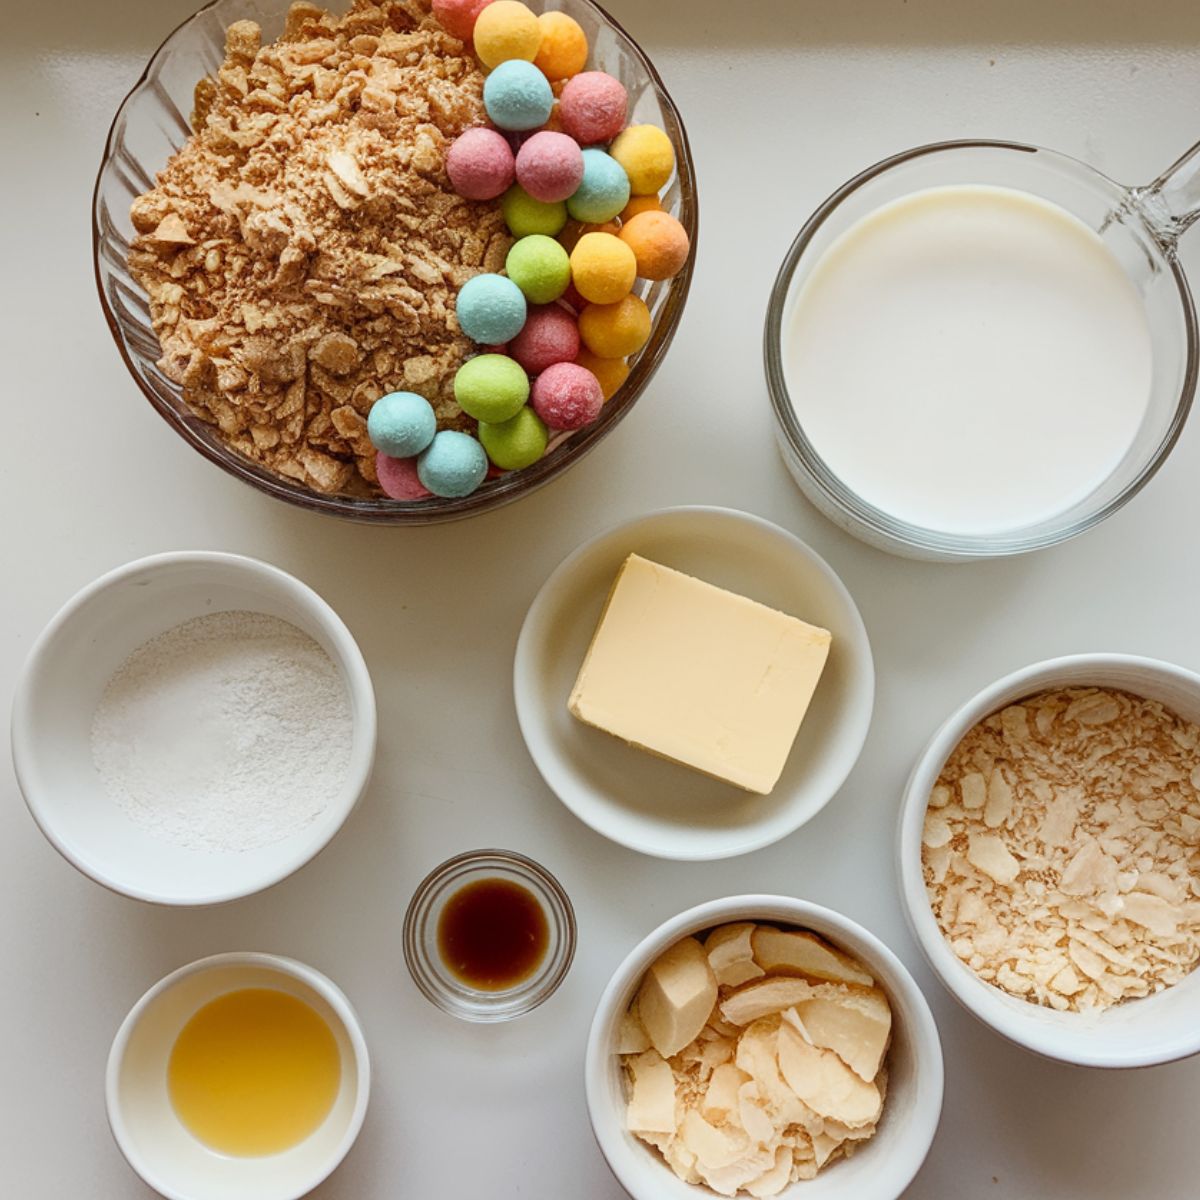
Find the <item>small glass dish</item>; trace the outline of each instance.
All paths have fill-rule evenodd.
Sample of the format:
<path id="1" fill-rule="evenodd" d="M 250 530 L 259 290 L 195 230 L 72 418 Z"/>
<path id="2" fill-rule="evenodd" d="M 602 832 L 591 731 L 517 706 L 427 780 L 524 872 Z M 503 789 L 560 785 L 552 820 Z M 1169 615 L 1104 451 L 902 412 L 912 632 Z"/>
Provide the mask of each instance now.
<path id="1" fill-rule="evenodd" d="M 429 874 L 417 888 L 409 904 L 404 923 L 403 945 L 405 960 L 415 984 L 430 1002 L 452 1016 L 480 1024 L 505 1021 L 527 1014 L 547 1000 L 558 988 L 570 969 L 576 946 L 576 926 L 572 902 L 554 876 L 533 860 L 513 851 L 486 849 L 463 853 L 446 861 Z M 516 884 L 530 892 L 542 910 L 547 925 L 547 945 L 541 961 L 528 977 L 504 990 L 487 990 L 466 984 L 447 967 L 439 951 L 439 922 L 446 904 L 465 886 L 487 880 L 501 880 Z"/>
<path id="2" fill-rule="evenodd" d="M 189 121 L 195 84 L 221 67 L 226 27 L 242 18 L 258 22 L 267 41 L 281 34 L 291 0 L 213 0 L 173 31 L 154 55 L 115 116 L 103 154 L 93 198 L 93 252 L 95 277 L 106 322 L 127 369 L 149 402 L 180 437 L 211 462 L 260 491 L 310 511 L 371 524 L 422 525 L 471 516 L 521 498 L 566 471 L 608 435 L 633 407 L 666 355 L 681 318 L 691 284 L 698 227 L 695 168 L 682 118 L 649 58 L 615 20 L 593 0 L 528 0 L 533 10 L 559 9 L 577 20 L 589 38 L 589 67 L 619 77 L 629 96 L 628 123 L 654 123 L 666 131 L 676 150 L 676 171 L 661 195 L 662 207 L 681 221 L 693 245 L 687 264 L 673 279 L 661 282 L 638 281 L 636 291 L 650 308 L 653 329 L 646 345 L 630 361 L 630 374 L 591 426 L 558 440 L 541 460 L 527 468 L 489 479 L 470 496 L 455 499 L 433 498 L 414 502 L 321 493 L 264 469 L 225 444 L 214 426 L 198 418 L 184 401 L 180 388 L 158 368 L 162 352 L 152 324 L 146 295 L 129 270 L 128 256 L 134 231 L 130 217 L 131 201 L 154 186 L 155 176 L 192 133 Z M 323 0 L 323 6 L 341 12 L 346 0 Z"/>

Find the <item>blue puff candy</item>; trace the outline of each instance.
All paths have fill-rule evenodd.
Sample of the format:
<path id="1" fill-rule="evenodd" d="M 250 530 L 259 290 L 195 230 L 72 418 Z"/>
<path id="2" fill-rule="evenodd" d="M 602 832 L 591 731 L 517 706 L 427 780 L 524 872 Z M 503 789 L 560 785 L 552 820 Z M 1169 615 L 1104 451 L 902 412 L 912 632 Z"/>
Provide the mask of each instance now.
<path id="1" fill-rule="evenodd" d="M 539 128 L 550 118 L 554 98 L 550 84 L 541 70 L 528 61 L 513 59 L 500 64 L 486 78 L 483 90 L 484 104 L 489 117 L 498 128 L 510 131 L 526 131 Z"/>
<path id="2" fill-rule="evenodd" d="M 410 458 L 419 454 L 429 446 L 437 430 L 436 416 L 429 402 L 422 396 L 409 392 L 393 392 L 383 396 L 372 405 L 368 415 L 368 435 L 373 446 L 379 451 L 396 458 Z"/>
<path id="3" fill-rule="evenodd" d="M 479 441 L 467 434 L 451 430 L 444 430 L 437 433 L 429 446 L 418 459 L 417 472 L 420 481 L 432 494 L 445 498 L 465 497 L 475 491 L 485 478 L 488 467 L 487 455 Z"/>
<path id="4" fill-rule="evenodd" d="M 522 329 L 526 320 L 527 310 L 525 297 L 518 285 L 508 278 L 497 274 L 483 274 L 468 280 L 457 295 L 456 308 L 459 325 L 465 335 L 481 345 L 498 346 L 514 338 Z"/>
<path id="5" fill-rule="evenodd" d="M 592 148 L 583 150 L 584 170 L 582 180 L 575 194 L 566 201 L 570 217 L 583 223 L 602 224 L 611 220 L 621 212 L 629 201 L 630 185 L 628 176 L 619 163 L 603 150 Z"/>

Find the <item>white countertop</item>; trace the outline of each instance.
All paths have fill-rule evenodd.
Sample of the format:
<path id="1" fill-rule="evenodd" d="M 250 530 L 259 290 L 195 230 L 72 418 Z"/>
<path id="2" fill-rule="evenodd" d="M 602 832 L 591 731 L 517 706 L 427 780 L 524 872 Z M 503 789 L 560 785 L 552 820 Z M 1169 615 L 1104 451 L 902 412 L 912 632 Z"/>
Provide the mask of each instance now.
<path id="1" fill-rule="evenodd" d="M 634 415 L 573 473 L 517 506 L 465 524 L 405 532 L 338 525 L 269 501 L 215 470 L 174 437 L 127 377 L 102 320 L 92 281 L 88 222 L 91 185 L 110 116 L 159 39 L 194 6 L 192 0 L 65 0 L 57 6 L 7 4 L 0 48 L 0 142 L 5 146 L 0 257 L 7 298 L 0 336 L 5 422 L 1 684 L 7 692 L 35 634 L 69 594 L 111 565 L 170 548 L 217 548 L 257 555 L 299 575 L 332 602 L 358 638 L 373 670 L 382 717 L 379 765 L 369 796 L 325 854 L 270 893 L 211 911 L 162 911 L 111 895 L 74 872 L 38 834 L 5 767 L 0 822 L 0 1068 L 0 1193 L 25 1200 L 123 1200 L 150 1195 L 124 1164 L 106 1129 L 101 1078 L 111 1035 L 133 1001 L 170 968 L 222 949 L 263 949 L 293 955 L 329 973 L 348 993 L 365 1022 L 377 1075 L 361 1142 L 317 1196 L 325 1200 L 392 1200 L 396 1197 L 615 1200 L 621 1195 L 592 1141 L 582 1095 L 582 1048 L 597 993 L 630 946 L 659 921 L 698 901 L 744 890 L 784 891 L 839 908 L 883 937 L 913 969 L 935 1008 L 947 1055 L 946 1107 L 940 1133 L 908 1200 L 1186 1200 L 1200 1179 L 1200 1060 L 1134 1073 L 1087 1072 L 1046 1063 L 1009 1046 L 957 1008 L 925 969 L 900 915 L 891 852 L 899 789 L 917 751 L 950 708 L 997 675 L 1044 656 L 1102 648 L 1151 654 L 1199 669 L 1200 430 L 1194 424 L 1149 490 L 1106 525 L 1073 543 L 1023 560 L 975 566 L 929 566 L 892 559 L 844 537 L 801 499 L 776 455 L 760 362 L 761 317 L 777 263 L 805 215 L 849 174 L 896 149 L 940 138 L 979 135 L 1034 141 L 1077 155 L 1124 182 L 1145 182 L 1199 137 L 1200 11 L 1191 1 L 985 4 L 982 0 L 757 0 L 731 7 L 716 0 L 612 0 L 613 11 L 655 58 L 687 120 L 701 181 L 702 233 L 693 295 L 670 356 Z M 509 690 L 513 644 L 526 606 L 549 570 L 585 536 L 645 509 L 697 501 L 739 507 L 778 521 L 825 554 L 856 597 L 873 640 L 879 681 L 875 722 L 861 761 L 835 802 L 795 836 L 752 856 L 702 866 L 658 862 L 611 845 L 578 823 L 542 785 L 520 741 Z M 490 843 L 520 849 L 550 866 L 574 898 L 580 951 L 566 985 L 542 1011 L 504 1027 L 471 1028 L 433 1010 L 412 987 L 400 955 L 401 918 L 414 884 L 450 853 Z M 1200 231 L 1183 256 L 1200 279 Z"/>

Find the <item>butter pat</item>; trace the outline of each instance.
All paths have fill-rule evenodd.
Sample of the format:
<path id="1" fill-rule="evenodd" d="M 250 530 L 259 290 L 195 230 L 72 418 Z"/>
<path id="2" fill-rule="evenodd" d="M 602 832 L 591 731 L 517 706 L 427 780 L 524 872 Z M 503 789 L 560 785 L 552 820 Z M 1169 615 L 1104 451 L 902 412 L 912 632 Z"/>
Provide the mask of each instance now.
<path id="1" fill-rule="evenodd" d="M 572 692 L 568 708 L 576 718 L 639 747 L 755 793 L 769 794 L 777 783 L 825 665 L 831 642 L 830 632 L 633 554 L 622 566 Z"/>

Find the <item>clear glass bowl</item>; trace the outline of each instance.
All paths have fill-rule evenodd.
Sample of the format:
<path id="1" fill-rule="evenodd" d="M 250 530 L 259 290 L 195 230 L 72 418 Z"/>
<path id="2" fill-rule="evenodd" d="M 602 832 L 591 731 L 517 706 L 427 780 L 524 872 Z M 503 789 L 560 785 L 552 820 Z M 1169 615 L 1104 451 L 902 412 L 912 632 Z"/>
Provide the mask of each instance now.
<path id="1" fill-rule="evenodd" d="M 429 1001 L 449 1014 L 465 1020 L 482 1023 L 500 1022 L 524 1015 L 548 1000 L 569 972 L 576 948 L 576 926 L 572 902 L 554 876 L 534 861 L 515 852 L 500 850 L 477 850 L 456 856 L 435 869 L 417 888 L 406 912 L 403 938 L 405 960 L 416 985 Z M 497 879 L 512 882 L 530 891 L 541 907 L 547 923 L 547 947 L 541 962 L 529 977 L 506 990 L 486 990 L 472 987 L 447 969 L 438 948 L 438 924 L 445 905 L 461 888 L 471 883 Z"/>
<path id="2" fill-rule="evenodd" d="M 589 65 L 618 77 L 629 92 L 629 122 L 657 124 L 668 133 L 676 149 L 677 171 L 662 196 L 663 206 L 685 225 L 694 250 L 683 270 L 671 281 L 639 284 L 637 290 L 650 308 L 653 324 L 650 341 L 631 361 L 630 375 L 593 425 L 564 439 L 534 466 L 487 481 L 469 497 L 408 502 L 322 494 L 265 470 L 225 444 L 212 426 L 196 417 L 183 400 L 180 389 L 159 371 L 160 346 L 152 327 L 146 296 L 129 271 L 126 259 L 134 232 L 129 215 L 131 201 L 153 186 L 155 175 L 189 136 L 193 86 L 222 63 L 225 30 L 234 20 L 251 19 L 260 24 L 267 40 L 279 35 L 291 0 L 214 0 L 177 28 L 160 47 L 116 114 L 105 148 L 93 198 L 93 246 L 96 281 L 108 326 L 130 373 L 154 408 L 180 436 L 209 460 L 264 493 L 306 509 L 373 524 L 425 524 L 469 516 L 495 508 L 530 493 L 568 469 L 607 436 L 633 407 L 666 355 L 680 319 L 691 283 L 698 227 L 695 170 L 683 121 L 651 61 L 615 20 L 591 0 L 527 0 L 533 10 L 558 9 L 571 15 L 586 30 L 591 50 Z M 346 7 L 332 0 L 327 7 Z"/>
<path id="3" fill-rule="evenodd" d="M 1176 239 L 1193 222 L 1200 207 L 1200 147 L 1195 148 L 1147 188 L 1126 188 L 1069 156 L 1029 145 L 995 141 L 958 141 L 919 146 L 873 165 L 835 191 L 804 225 L 786 255 L 770 297 L 764 336 L 764 365 L 777 427 L 777 439 L 788 470 L 809 499 L 838 526 L 876 547 L 908 557 L 948 561 L 1005 556 L 1053 545 L 1091 528 L 1118 510 L 1143 488 L 1173 449 L 1189 413 L 1197 380 L 1197 324 L 1193 300 L 1175 252 Z M 1080 503 L 1039 523 L 999 534 L 960 535 L 912 525 L 863 500 L 830 469 L 808 437 L 789 392 L 783 360 L 783 332 L 802 285 L 829 246 L 857 221 L 887 203 L 928 187 L 983 184 L 1022 190 L 1060 205 L 1098 233 L 1123 267 L 1141 297 L 1152 336 L 1153 374 L 1148 412 L 1131 447 L 1107 480 Z"/>

